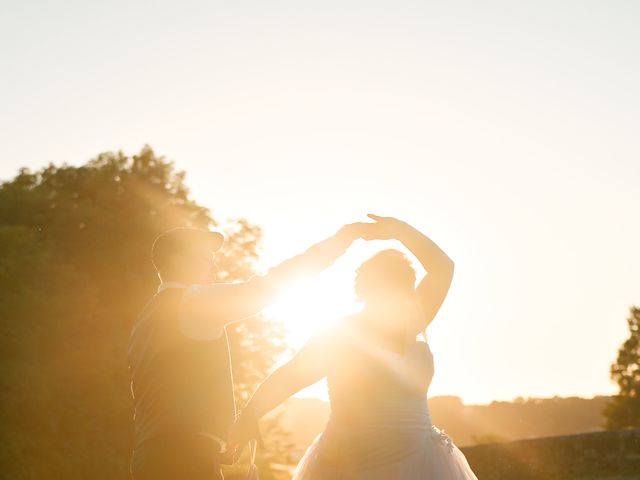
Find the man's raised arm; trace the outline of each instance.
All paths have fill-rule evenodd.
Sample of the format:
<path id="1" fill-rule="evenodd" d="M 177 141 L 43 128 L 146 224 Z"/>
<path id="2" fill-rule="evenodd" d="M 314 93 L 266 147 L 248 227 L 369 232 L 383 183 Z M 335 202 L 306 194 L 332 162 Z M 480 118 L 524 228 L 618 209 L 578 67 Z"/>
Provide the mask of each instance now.
<path id="1" fill-rule="evenodd" d="M 210 339 L 219 337 L 226 324 L 243 319 L 258 313 L 273 301 L 284 288 L 299 279 L 320 273 L 338 259 L 356 239 L 361 238 L 361 231 L 367 224 L 355 223 L 344 226 L 334 235 L 314 245 L 301 254 L 291 258 L 270 269 L 266 275 L 256 276 L 244 282 L 232 283 L 217 283 L 205 285 L 193 285 L 186 292 L 183 298 L 180 322 L 181 329 L 185 335 L 198 339 Z"/>

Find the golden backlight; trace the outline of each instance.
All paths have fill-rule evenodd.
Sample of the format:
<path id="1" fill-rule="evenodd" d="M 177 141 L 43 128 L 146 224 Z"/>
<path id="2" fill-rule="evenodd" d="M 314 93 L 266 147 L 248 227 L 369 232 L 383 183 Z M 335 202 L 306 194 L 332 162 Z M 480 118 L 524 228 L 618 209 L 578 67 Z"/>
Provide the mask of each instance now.
<path id="1" fill-rule="evenodd" d="M 376 252 L 390 246 L 390 242 L 361 242 L 353 246 L 348 253 L 328 269 L 319 275 L 293 286 L 284 293 L 279 300 L 264 311 L 265 316 L 268 320 L 282 322 L 286 330 L 286 341 L 293 351 L 282 356 L 278 363 L 283 363 L 294 353 L 313 335 L 340 321 L 346 316 L 358 312 L 363 306 L 357 301 L 354 291 L 355 272 L 360 263 Z M 325 382 L 320 382 L 300 392 L 297 396 L 327 399 L 327 392 Z M 418 265 L 414 265 L 420 275 L 424 273 Z M 399 244 L 393 243 L 394 247 L 402 248 Z"/>
<path id="2" fill-rule="evenodd" d="M 324 328 L 348 314 L 356 312 L 360 307 L 356 301 L 353 291 L 353 283 L 354 271 L 345 265 L 340 265 L 325 272 L 316 278 L 307 281 L 288 290 L 277 302 L 265 310 L 265 315 L 268 319 L 282 322 L 286 328 L 288 344 L 297 351 L 314 332 Z"/>

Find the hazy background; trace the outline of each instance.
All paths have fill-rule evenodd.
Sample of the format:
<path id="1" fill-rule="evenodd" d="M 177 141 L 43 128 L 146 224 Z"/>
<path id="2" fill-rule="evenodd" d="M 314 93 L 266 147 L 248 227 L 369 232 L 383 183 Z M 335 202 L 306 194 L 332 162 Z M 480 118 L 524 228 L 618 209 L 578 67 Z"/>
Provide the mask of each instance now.
<path id="1" fill-rule="evenodd" d="M 244 216 L 265 228 L 263 269 L 331 233 L 342 223 L 359 219 L 368 211 L 400 217 L 418 226 L 439 243 L 457 263 L 452 291 L 429 333 L 437 370 L 431 394 L 454 394 L 471 403 L 522 396 L 591 395 L 616 392 L 607 371 L 627 333 L 625 319 L 631 304 L 640 302 L 637 267 L 640 263 L 639 185 L 640 171 L 640 62 L 640 4 L 632 1 L 440 2 L 381 1 L 265 2 L 24 2 L 0 0 L 0 179 L 10 179 L 20 166 L 40 167 L 50 162 L 80 163 L 102 151 L 120 149 L 133 154 L 146 142 L 184 168 L 196 201 L 210 207 L 217 218 Z M 356 246 L 343 261 L 280 309 L 296 346 L 321 322 L 350 308 L 351 268 L 381 245 Z"/>

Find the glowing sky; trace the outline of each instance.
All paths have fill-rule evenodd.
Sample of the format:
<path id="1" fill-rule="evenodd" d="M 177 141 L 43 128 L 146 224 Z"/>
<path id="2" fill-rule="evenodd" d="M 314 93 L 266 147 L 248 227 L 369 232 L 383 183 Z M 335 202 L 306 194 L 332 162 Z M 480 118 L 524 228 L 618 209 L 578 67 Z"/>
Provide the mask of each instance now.
<path id="1" fill-rule="evenodd" d="M 265 227 L 263 267 L 271 265 L 370 211 L 399 217 L 415 224 L 442 246 L 457 263 L 451 294 L 429 332 L 437 370 L 431 394 L 458 394 L 471 403 L 522 396 L 589 395 L 614 392 L 607 370 L 626 334 L 627 308 L 640 302 L 640 201 L 640 61 L 640 3 L 631 1 L 431 2 L 427 1 L 143 2 L 26 2 L 0 1 L 0 130 L 1 178 L 8 179 L 23 165 L 38 168 L 49 162 L 80 163 L 107 149 L 135 153 L 146 142 L 184 168 L 195 199 L 211 208 L 216 218 L 243 216 Z M 352 267 L 382 245 L 358 245 L 326 275 L 297 293 L 299 300 L 284 307 L 296 344 L 329 316 L 338 315 L 349 305 Z"/>

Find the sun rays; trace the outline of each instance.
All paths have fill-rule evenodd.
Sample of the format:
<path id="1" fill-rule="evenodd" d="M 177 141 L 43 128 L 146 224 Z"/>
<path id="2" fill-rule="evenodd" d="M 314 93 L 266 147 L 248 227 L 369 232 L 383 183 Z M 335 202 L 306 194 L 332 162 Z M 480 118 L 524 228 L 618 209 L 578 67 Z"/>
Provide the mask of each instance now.
<path id="1" fill-rule="evenodd" d="M 306 281 L 289 289 L 277 302 L 266 309 L 265 314 L 268 319 L 282 322 L 287 330 L 287 342 L 295 349 L 299 348 L 310 335 L 319 330 L 327 327 L 346 315 L 354 313 L 360 309 L 360 305 L 356 302 L 353 292 L 353 271 L 344 266 L 339 266 L 313 279 Z"/>

